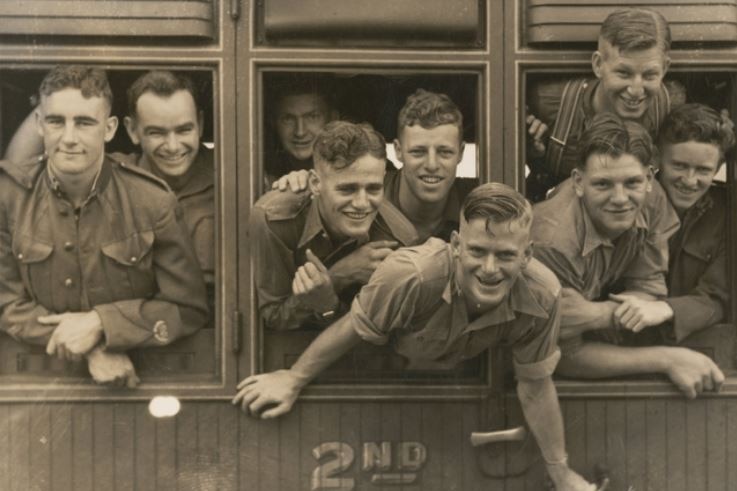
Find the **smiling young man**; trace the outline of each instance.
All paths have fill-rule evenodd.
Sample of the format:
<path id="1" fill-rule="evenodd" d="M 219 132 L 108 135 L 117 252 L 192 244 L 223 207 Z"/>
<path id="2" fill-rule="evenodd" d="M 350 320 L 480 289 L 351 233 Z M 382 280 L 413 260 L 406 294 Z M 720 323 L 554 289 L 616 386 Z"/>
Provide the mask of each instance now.
<path id="1" fill-rule="evenodd" d="M 518 384 L 517 390 L 527 422 L 537 440 L 557 490 L 594 490 L 593 486 L 568 468 L 560 409 L 551 376 L 560 357 L 557 341 L 559 322 L 560 285 L 553 274 L 532 256 L 532 245 L 529 238 L 532 210 L 530 204 L 517 192 L 505 185 L 490 183 L 478 187 L 468 195 L 460 213 L 460 230 L 452 233 L 451 244 L 434 238 L 419 246 L 400 249 L 381 263 L 353 301 L 350 312 L 320 334 L 290 369 L 248 377 L 241 382 L 233 402 L 255 417 L 272 418 L 289 412 L 302 388 L 327 367 L 363 339 L 374 344 L 390 344 L 393 350 L 407 358 L 410 366 L 448 368 L 477 355 L 490 347 L 505 343 L 512 350 Z"/>
<path id="2" fill-rule="evenodd" d="M 415 244 L 417 240 L 413 227 L 399 211 L 383 199 L 386 149 L 383 137 L 369 126 L 337 121 L 328 124 L 314 141 L 315 168 L 309 172 L 309 193 L 271 191 L 258 200 L 252 209 L 249 232 L 261 318 L 267 328 L 281 330 L 295 329 L 310 324 L 327 325 L 337 313 L 344 312 L 360 286 L 366 283 L 376 267 L 395 247 Z"/>
<path id="3" fill-rule="evenodd" d="M 662 299 L 667 293 L 665 278 L 668 264 L 668 240 L 678 229 L 679 222 L 662 189 L 654 179 L 651 164 L 656 153 L 647 131 L 637 123 L 624 121 L 609 112 L 595 117 L 582 137 L 580 161 L 571 178 L 560 185 L 549 199 L 536 205 L 531 235 L 535 243 L 535 256 L 555 273 L 563 286 L 561 332 L 563 357 L 557 371 L 564 375 L 585 378 L 597 378 L 646 373 L 666 374 L 689 398 L 704 390 L 718 389 L 724 376 L 711 360 L 702 354 L 683 348 L 659 346 L 641 348 L 620 346 L 625 341 L 622 329 L 629 321 L 628 306 L 620 301 L 628 296 L 649 300 Z M 618 292 L 625 297 L 609 296 Z"/>
<path id="4" fill-rule="evenodd" d="M 672 83 L 664 86 L 663 79 L 670 64 L 669 54 L 671 38 L 669 26 L 661 14 L 647 9 L 632 8 L 613 12 L 603 21 L 598 40 L 598 47 L 592 56 L 592 68 L 595 78 L 546 81 L 533 86 L 528 95 L 529 112 L 527 119 L 529 143 L 528 160 L 532 168 L 527 181 L 528 193 L 535 201 L 544 198 L 545 191 L 568 177 L 577 164 L 580 140 L 585 127 L 596 114 L 611 112 L 623 119 L 637 121 L 653 135 L 672 105 L 685 98 L 682 86 Z"/>
<path id="5" fill-rule="evenodd" d="M 713 109 L 699 104 L 685 104 L 673 110 L 662 124 L 657 138 L 661 157 L 658 178 L 682 224 L 680 229 L 669 241 L 668 297 L 653 302 L 622 295 L 618 297 L 626 306 L 622 309 L 623 327 L 634 332 L 639 332 L 648 327 L 661 326 L 655 330 L 647 330 L 643 333 L 649 340 L 664 343 L 681 343 L 691 335 L 717 325 L 724 320 L 729 304 L 726 247 L 728 201 L 726 187 L 714 183 L 714 177 L 728 155 L 734 151 L 735 139 L 732 123 Z M 734 337 L 734 327 L 725 327 Z M 731 347 L 724 346 L 727 352 L 732 352 Z M 724 360 L 732 365 L 734 360 Z"/>
<path id="6" fill-rule="evenodd" d="M 100 383 L 137 383 L 134 368 L 124 351 L 132 348 L 165 345 L 202 327 L 207 317 L 205 290 L 175 196 L 162 181 L 136 168 L 106 157 L 104 144 L 114 136 L 118 121 L 110 112 L 113 97 L 104 71 L 96 68 L 72 65 L 53 68 L 41 83 L 35 117 L 45 154 L 19 165 L 5 160 L 0 163 L 0 244 L 5 252 L 0 259 L 0 329 L 21 342 L 46 346 L 47 353 L 72 362 L 85 358 L 94 380 Z"/>

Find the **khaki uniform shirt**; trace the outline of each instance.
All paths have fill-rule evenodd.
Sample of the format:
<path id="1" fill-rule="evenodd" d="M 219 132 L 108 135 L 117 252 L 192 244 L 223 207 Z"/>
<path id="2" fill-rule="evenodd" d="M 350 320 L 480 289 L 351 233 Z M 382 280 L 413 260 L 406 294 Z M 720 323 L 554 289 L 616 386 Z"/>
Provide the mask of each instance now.
<path id="1" fill-rule="evenodd" d="M 531 261 L 514 284 L 510 292 L 500 305 L 474 320 L 469 319 L 464 298 L 456 282 L 455 271 L 456 264 L 449 243 L 432 238 L 422 245 L 395 251 L 378 267 L 368 284 L 364 286 L 354 300 L 349 314 L 355 330 L 363 339 L 376 344 L 390 344 L 395 351 L 410 360 L 410 365 L 439 368 L 448 368 L 477 355 L 488 348 L 501 344 L 511 347 L 516 375 L 520 378 L 531 379 L 545 378 L 552 374 L 560 357 L 560 352 L 557 346 L 559 327 L 560 284 L 550 270 L 536 260 Z"/>
<path id="2" fill-rule="evenodd" d="M 468 178 L 455 178 L 454 182 L 449 194 L 443 214 L 443 220 L 439 225 L 432 233 L 432 237 L 436 237 L 449 242 L 451 233 L 458 230 L 459 226 L 460 213 L 462 204 L 469 192 L 479 184 L 478 179 Z M 384 181 L 384 187 L 385 199 L 392 203 L 396 208 L 401 210 L 399 199 L 399 193 L 402 176 L 402 170 L 387 170 Z"/>
<path id="3" fill-rule="evenodd" d="M 317 205 L 308 192 L 296 193 L 276 190 L 266 194 L 258 200 L 251 211 L 249 230 L 251 253 L 259 304 L 260 313 L 266 327 L 279 330 L 296 329 L 311 323 L 322 325 L 327 324 L 316 314 L 321 314 L 301 305 L 299 299 L 292 294 L 292 282 L 298 267 L 306 262 L 305 250 L 309 248 L 328 268 L 369 241 L 386 240 L 398 241 L 401 246 L 414 245 L 417 241 L 413 225 L 392 205 L 384 200 L 366 238 L 362 240 L 351 239 L 340 244 L 333 243 L 322 222 Z M 347 289 L 339 295 L 342 305 L 339 311 L 345 311 L 360 285 Z"/>
<path id="4" fill-rule="evenodd" d="M 692 207 L 685 214 L 681 228 L 670 240 L 670 260 L 668 278 L 669 297 L 665 301 L 670 305 L 674 312 L 672 327 L 669 333 L 678 343 L 691 334 L 722 321 L 728 308 L 729 294 L 727 275 L 726 242 L 728 199 L 726 187 L 715 185 Z"/>
<path id="5" fill-rule="evenodd" d="M 106 157 L 90 195 L 79 209 L 75 209 L 49 174 L 43 160 L 36 159 L 20 166 L 4 161 L 0 165 L 0 328 L 18 340 L 33 344 L 45 345 L 55 327 L 41 324 L 36 320 L 40 316 L 54 313 L 96 311 L 102 320 L 105 348 L 112 350 L 125 350 L 136 347 L 165 345 L 202 327 L 207 318 L 205 289 L 176 199 L 163 182 L 133 166 L 120 163 Z"/>

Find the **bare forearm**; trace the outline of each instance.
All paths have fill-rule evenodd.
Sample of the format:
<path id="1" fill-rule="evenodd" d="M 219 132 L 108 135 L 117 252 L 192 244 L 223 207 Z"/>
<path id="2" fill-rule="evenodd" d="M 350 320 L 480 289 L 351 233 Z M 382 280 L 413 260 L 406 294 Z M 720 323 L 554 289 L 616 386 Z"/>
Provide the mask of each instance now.
<path id="1" fill-rule="evenodd" d="M 361 341 L 361 339 L 351 325 L 350 315 L 345 315 L 322 332 L 307 348 L 291 368 L 292 372 L 298 377 L 302 386 L 307 384 L 331 364 Z"/>
<path id="2" fill-rule="evenodd" d="M 560 408 L 555 387 L 551 378 L 547 378 L 538 380 L 532 380 L 520 379 L 517 386 L 518 397 L 528 425 L 536 439 L 546 462 L 551 463 L 565 462 L 566 457 L 564 431 Z"/>
<path id="3" fill-rule="evenodd" d="M 561 329 L 560 338 L 565 339 L 578 336 L 584 332 L 594 330 L 604 329 L 613 327 L 612 315 L 617 306 L 617 302 L 609 301 L 597 302 L 586 300 L 577 293 L 571 294 L 566 294 L 565 288 L 561 303 Z"/>
<path id="4" fill-rule="evenodd" d="M 574 352 L 563 356 L 557 367 L 557 373 L 571 377 L 591 379 L 649 373 L 663 373 L 667 372 L 666 359 L 663 355 L 662 347 L 646 347 L 640 348 L 624 347 L 603 343 L 587 342 Z"/>
<path id="5" fill-rule="evenodd" d="M 42 153 L 44 149 L 42 140 L 37 131 L 34 111 L 32 111 L 21 124 L 11 139 L 5 152 L 4 158 L 15 163 L 21 163 L 34 156 Z"/>

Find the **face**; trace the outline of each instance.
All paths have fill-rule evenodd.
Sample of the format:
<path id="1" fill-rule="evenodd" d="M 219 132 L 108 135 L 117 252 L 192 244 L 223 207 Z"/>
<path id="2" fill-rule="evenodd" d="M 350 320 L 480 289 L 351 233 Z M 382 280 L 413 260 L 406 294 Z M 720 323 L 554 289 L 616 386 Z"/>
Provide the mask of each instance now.
<path id="1" fill-rule="evenodd" d="M 352 165 L 336 170 L 323 163 L 318 163 L 315 169 L 310 171 L 310 188 L 317 201 L 323 223 L 332 236 L 338 239 L 366 237 L 383 198 L 383 181 L 385 170 L 385 161 L 366 154 L 355 161 Z"/>
<path id="2" fill-rule="evenodd" d="M 276 127 L 280 142 L 284 149 L 290 153 L 293 157 L 299 160 L 304 160 L 312 157 L 313 143 L 317 135 L 327 123 L 334 119 L 336 115 L 330 111 L 328 106 L 321 96 L 313 94 L 288 95 L 282 99 L 278 105 L 276 120 Z"/>
<path id="3" fill-rule="evenodd" d="M 399 137 L 394 143 L 398 159 L 403 163 L 402 176 L 407 188 L 417 200 L 426 203 L 436 203 L 444 201 L 447 197 L 456 175 L 456 169 L 462 158 L 464 148 L 458 126 L 451 124 L 445 124 L 427 130 L 420 125 L 406 126 L 401 129 Z"/>
<path id="4" fill-rule="evenodd" d="M 167 176 L 181 176 L 187 172 L 198 155 L 202 126 L 193 96 L 186 90 L 179 90 L 167 97 L 148 92 L 141 95 L 136 103 L 136 118 L 126 117 L 125 123 L 128 134 L 134 143 L 140 145 L 145 158 L 163 174 Z"/>
<path id="5" fill-rule="evenodd" d="M 651 189 L 652 171 L 631 154 L 624 154 L 619 157 L 592 153 L 587 160 L 585 170 L 575 169 L 572 174 L 575 189 L 595 227 L 603 236 L 614 239 L 633 226 L 637 215 L 643 207 L 647 194 Z"/>
<path id="6" fill-rule="evenodd" d="M 662 149 L 662 157 L 659 178 L 674 208 L 679 212 L 684 212 L 696 203 L 708 190 L 721 163 L 719 147 L 714 144 L 690 141 L 673 144 L 666 144 Z"/>
<path id="7" fill-rule="evenodd" d="M 592 60 L 592 66 L 595 74 L 600 81 L 600 85 L 595 96 L 599 108 L 603 111 L 613 112 L 624 119 L 638 119 L 642 117 L 646 110 L 649 100 L 657 94 L 668 65 L 668 59 L 657 46 L 643 50 L 622 52 L 605 41 L 600 42 L 602 49 L 594 53 Z"/>
<path id="8" fill-rule="evenodd" d="M 469 221 L 461 220 L 459 232 L 454 232 L 450 240 L 454 254 L 458 258 L 456 264 L 456 280 L 471 310 L 479 312 L 487 311 L 499 305 L 508 294 L 521 272 L 525 268 L 531 257 L 532 247 L 529 237 L 529 227 L 520 227 L 518 222 L 491 223 L 488 229 L 486 219 L 478 218 Z"/>
<path id="9" fill-rule="evenodd" d="M 58 177 L 91 174 L 96 174 L 103 162 L 105 143 L 113 138 L 117 127 L 117 118 L 109 116 L 109 104 L 103 97 L 95 97 L 85 98 L 79 89 L 67 88 L 41 98 L 41 102 L 36 112 L 37 129 L 43 139 L 45 151 L 48 155 L 48 163 Z"/>

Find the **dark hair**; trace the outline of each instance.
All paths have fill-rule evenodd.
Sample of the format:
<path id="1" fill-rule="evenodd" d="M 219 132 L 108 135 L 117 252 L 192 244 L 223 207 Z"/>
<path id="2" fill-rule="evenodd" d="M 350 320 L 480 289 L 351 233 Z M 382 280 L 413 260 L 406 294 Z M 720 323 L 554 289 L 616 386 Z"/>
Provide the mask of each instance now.
<path id="1" fill-rule="evenodd" d="M 68 88 L 72 88 L 79 89 L 85 98 L 100 97 L 106 100 L 110 109 L 112 107 L 113 99 L 112 92 L 105 71 L 97 67 L 78 65 L 57 65 L 49 71 L 42 81 L 39 88 L 39 103 L 44 96 L 48 96 L 55 92 Z"/>
<path id="2" fill-rule="evenodd" d="M 657 139 L 658 146 L 662 149 L 665 144 L 673 144 L 691 141 L 716 145 L 719 149 L 721 160 L 734 152 L 735 142 L 734 124 L 726 117 L 710 107 L 701 104 L 691 103 L 678 106 L 669 113 L 660 127 Z"/>
<path id="3" fill-rule="evenodd" d="M 628 120 L 623 120 L 613 113 L 604 112 L 595 116 L 591 121 L 581 137 L 579 158 L 578 165 L 579 169 L 585 170 L 587 159 L 593 154 L 598 154 L 619 157 L 624 154 L 630 154 L 639 160 L 642 165 L 646 166 L 655 165 L 657 152 L 648 131 L 638 123 Z"/>
<path id="4" fill-rule="evenodd" d="M 154 70 L 141 75 L 127 90 L 128 115 L 132 117 L 136 117 L 137 103 L 138 99 L 147 92 L 151 92 L 158 96 L 164 97 L 168 97 L 180 90 L 186 90 L 192 95 L 196 108 L 198 107 L 196 94 L 193 83 L 190 78 L 170 71 Z"/>
<path id="5" fill-rule="evenodd" d="M 273 85 L 268 88 L 273 95 L 277 108 L 285 98 L 290 96 L 311 95 L 321 99 L 328 108 L 329 111 L 335 107 L 334 92 L 335 94 L 333 78 L 326 75 L 312 74 L 305 75 L 301 74 L 298 77 L 290 76 L 281 77 L 274 81 Z"/>
<path id="6" fill-rule="evenodd" d="M 605 40 L 610 44 L 623 52 L 649 49 L 653 47 L 659 47 L 665 55 L 669 52 L 671 41 L 671 32 L 667 21 L 660 13 L 646 8 L 629 8 L 612 12 L 603 22 L 600 29 L 599 38 Z"/>
<path id="7" fill-rule="evenodd" d="M 403 128 L 417 124 L 424 128 L 429 129 L 446 124 L 452 124 L 458 127 L 461 140 L 463 136 L 463 116 L 456 104 L 446 95 L 432 92 L 422 89 L 417 89 L 414 93 L 407 97 L 405 104 L 401 109 L 398 116 L 398 134 Z"/>
<path id="8" fill-rule="evenodd" d="M 486 220 L 486 228 L 489 229 L 490 224 L 494 224 L 515 221 L 522 227 L 526 228 L 530 226 L 533 215 L 532 206 L 524 196 L 509 186 L 501 183 L 492 182 L 480 185 L 473 189 L 467 196 L 463 203 L 461 213 L 466 222 L 480 218 Z"/>
<path id="9" fill-rule="evenodd" d="M 314 163 L 324 163 L 335 169 L 340 169 L 350 166 L 359 158 L 367 154 L 379 159 L 386 159 L 386 144 L 383 136 L 366 123 L 356 124 L 344 121 L 333 121 L 325 126 L 315 139 L 313 150 Z"/>

